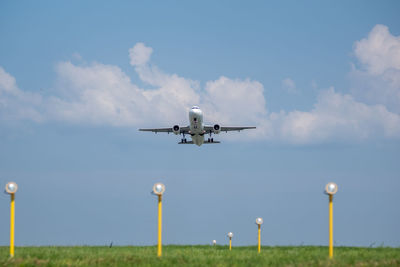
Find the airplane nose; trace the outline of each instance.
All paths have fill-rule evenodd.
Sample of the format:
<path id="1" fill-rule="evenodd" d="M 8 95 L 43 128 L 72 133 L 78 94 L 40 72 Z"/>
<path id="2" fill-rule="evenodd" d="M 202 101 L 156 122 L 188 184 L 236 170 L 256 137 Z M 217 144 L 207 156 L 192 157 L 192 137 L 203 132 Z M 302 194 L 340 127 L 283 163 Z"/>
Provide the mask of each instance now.
<path id="1" fill-rule="evenodd" d="M 191 120 L 192 118 L 194 119 L 195 117 L 198 122 L 202 116 L 202 111 L 199 109 L 191 109 L 189 113 Z"/>
<path id="2" fill-rule="evenodd" d="M 195 109 L 197 110 L 192 110 L 193 112 L 193 114 L 200 115 L 202 114 L 202 111 L 199 109 Z"/>

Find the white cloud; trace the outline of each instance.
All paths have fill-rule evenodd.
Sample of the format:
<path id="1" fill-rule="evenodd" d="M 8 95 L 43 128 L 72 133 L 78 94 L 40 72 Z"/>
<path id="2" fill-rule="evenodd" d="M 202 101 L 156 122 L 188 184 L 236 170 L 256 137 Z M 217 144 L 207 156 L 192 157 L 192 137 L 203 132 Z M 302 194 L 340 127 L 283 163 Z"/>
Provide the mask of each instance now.
<path id="1" fill-rule="evenodd" d="M 158 126 L 171 126 L 175 124 L 187 124 L 187 110 L 193 105 L 200 105 L 205 113 L 206 123 L 219 123 L 223 125 L 256 125 L 258 130 L 245 132 L 247 137 L 300 144 L 328 142 L 334 140 L 366 140 L 372 138 L 400 138 L 400 115 L 386 103 L 376 102 L 367 103 L 359 101 L 354 95 L 337 93 L 333 88 L 320 91 L 318 98 L 312 109 L 308 111 L 292 111 L 268 112 L 263 85 L 257 81 L 246 79 L 231 79 L 223 76 L 213 81 L 208 81 L 202 90 L 199 82 L 181 77 L 176 74 L 167 74 L 150 63 L 150 59 L 153 49 L 139 42 L 129 50 L 130 61 L 141 81 L 153 87 L 152 89 L 144 89 L 134 83 L 119 67 L 97 63 L 79 65 L 68 62 L 62 62 L 57 65 L 57 85 L 52 96 L 44 96 L 19 89 L 14 78 L 0 67 L 0 119 L 27 119 L 37 121 L 66 121 L 71 123 L 133 127 Z M 391 47 L 396 47 L 394 40 L 399 40 L 386 35 L 384 27 L 377 27 L 366 38 L 355 44 L 355 53 L 360 59 L 362 70 L 355 69 L 351 75 L 364 75 L 378 79 L 383 79 L 398 71 L 396 62 L 380 63 L 373 57 L 367 57 L 374 49 L 368 48 L 371 40 L 375 40 L 375 34 L 384 33 L 383 43 L 374 41 L 384 47 L 389 47 L 384 40 L 391 43 Z M 289 77 L 281 82 L 286 89 L 295 90 L 297 86 Z M 391 82 L 396 81 L 391 77 L 383 90 L 389 90 Z M 386 48 L 387 53 L 397 53 L 397 49 Z M 398 88 L 394 85 L 391 99 Z"/>
<path id="2" fill-rule="evenodd" d="M 220 123 L 229 124 L 242 123 L 253 124 L 263 119 L 267 113 L 263 85 L 256 81 L 252 81 L 248 79 L 244 80 L 233 80 L 223 76 L 214 81 L 210 81 L 206 83 L 204 94 L 202 96 L 201 104 L 212 119 Z"/>
<path id="3" fill-rule="evenodd" d="M 271 123 L 270 129 L 273 133 L 269 134 L 271 138 L 293 143 L 319 143 L 331 140 L 365 140 L 371 138 L 387 137 L 389 138 L 400 137 L 400 115 L 389 112 L 383 105 L 377 105 L 371 106 L 355 101 L 352 96 L 336 93 L 333 87 L 320 92 L 317 102 L 312 110 L 308 112 L 298 111 L 272 113 L 268 116 Z"/>
<path id="4" fill-rule="evenodd" d="M 0 68 L 0 93 L 3 94 L 10 94 L 14 95 L 18 94 L 18 90 L 19 91 L 17 87 L 15 78 L 9 74 L 1 67 Z"/>
<path id="5" fill-rule="evenodd" d="M 118 126 L 138 124 L 142 122 L 142 112 L 150 112 L 146 104 L 146 99 L 141 91 L 136 85 L 132 84 L 130 79 L 119 67 L 96 63 L 84 67 L 75 65 L 69 62 L 63 62 L 57 65 L 59 95 L 48 98 L 46 103 L 48 119 L 57 120 L 64 120 L 76 123 L 82 123 L 110 125 Z"/>
<path id="6" fill-rule="evenodd" d="M 14 120 L 27 119 L 32 120 L 38 122 L 43 120 L 43 116 L 40 110 L 40 106 L 42 102 L 42 98 L 41 95 L 25 91 L 20 90 L 17 85 L 14 77 L 8 73 L 0 66 L 0 120 Z"/>
<path id="7" fill-rule="evenodd" d="M 376 25 L 369 34 L 368 37 L 356 42 L 354 46 L 354 53 L 359 63 L 359 69 L 355 65 L 350 75 L 353 83 L 351 91 L 356 98 L 369 104 L 380 104 L 385 105 L 389 110 L 400 113 L 400 36 L 394 36 L 389 32 L 388 27 L 381 25 Z"/>
<path id="8" fill-rule="evenodd" d="M 225 114 L 237 114 L 237 120 L 243 121 L 256 111 L 261 109 L 261 114 L 265 114 L 265 101 L 263 95 L 263 87 L 260 83 L 248 80 L 234 80 L 224 77 L 207 83 L 206 90 L 200 90 L 199 82 L 186 79 L 175 74 L 170 75 L 163 72 L 156 67 L 150 66 L 145 60 L 141 60 L 139 65 L 135 65 L 135 69 L 141 80 L 156 87 L 152 89 L 143 89 L 134 84 L 129 77 L 119 67 L 97 63 L 83 66 L 76 65 L 70 62 L 62 62 L 58 64 L 56 69 L 58 80 L 56 94 L 43 99 L 40 109 L 45 120 L 52 121 L 66 121 L 77 124 L 85 124 L 140 127 L 138 126 L 171 126 L 176 123 L 187 124 L 187 110 L 194 105 L 208 106 L 210 111 L 207 115 L 208 120 L 212 121 L 217 118 L 221 118 L 226 123 L 230 122 L 235 123 L 234 119 L 222 116 Z M 143 59 L 151 56 L 151 50 L 141 44 L 137 44 L 131 50 L 130 57 Z M 20 91 L 15 85 L 15 90 Z"/>
<path id="9" fill-rule="evenodd" d="M 371 31 L 368 36 L 368 38 L 365 38 L 359 41 L 355 42 L 354 52 L 358 59 L 364 66 L 368 72 L 375 75 L 379 75 L 384 74 L 385 71 L 392 69 L 400 70 L 400 37 L 396 37 L 390 34 L 388 27 L 384 25 L 376 25 Z"/>
<path id="10" fill-rule="evenodd" d="M 186 122 L 186 110 L 192 105 L 198 103 L 198 96 L 195 92 L 197 84 L 174 75 L 167 75 L 160 72 L 151 72 L 146 74 L 148 79 L 156 80 L 159 75 L 165 77 L 158 88 L 145 90 L 132 83 L 131 79 L 118 67 L 96 63 L 85 67 L 75 65 L 69 62 L 63 62 L 58 65 L 57 70 L 59 79 L 60 95 L 49 98 L 47 102 L 52 119 L 81 123 L 88 123 L 100 125 L 129 126 L 135 126 L 153 124 Z"/>
<path id="11" fill-rule="evenodd" d="M 150 59 L 151 53 L 152 55 L 153 50 L 151 47 L 147 47 L 144 43 L 137 43 L 135 46 L 130 49 L 129 48 L 130 64 L 134 66 L 137 65 L 142 65 L 147 63 Z"/>
<path id="12" fill-rule="evenodd" d="M 282 80 L 282 88 L 286 91 L 290 93 L 296 93 L 297 91 L 296 85 L 294 81 L 293 80 L 289 78 L 284 78 L 286 79 Z"/>

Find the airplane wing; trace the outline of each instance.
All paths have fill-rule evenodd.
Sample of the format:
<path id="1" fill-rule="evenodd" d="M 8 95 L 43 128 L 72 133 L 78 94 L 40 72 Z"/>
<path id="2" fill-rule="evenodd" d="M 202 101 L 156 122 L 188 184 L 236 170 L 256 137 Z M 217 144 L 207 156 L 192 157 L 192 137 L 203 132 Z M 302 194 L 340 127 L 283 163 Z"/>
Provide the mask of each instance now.
<path id="1" fill-rule="evenodd" d="M 246 127 L 248 126 L 242 127 L 232 126 L 234 127 L 221 126 L 221 130 L 219 131 L 223 132 L 234 131 L 239 131 L 247 129 L 255 129 L 257 128 L 252 126 L 250 127 Z M 213 126 L 204 126 L 204 130 L 207 132 L 211 132 L 210 131 L 214 132 Z"/>
<path id="2" fill-rule="evenodd" d="M 169 134 L 169 133 L 173 132 L 173 131 L 172 127 L 168 128 L 151 128 L 139 129 L 139 131 L 145 131 L 157 133 L 160 132 L 165 132 Z M 185 133 L 186 135 L 189 131 L 189 127 L 188 126 L 186 127 L 182 127 L 178 130 L 180 130 L 180 134 Z"/>

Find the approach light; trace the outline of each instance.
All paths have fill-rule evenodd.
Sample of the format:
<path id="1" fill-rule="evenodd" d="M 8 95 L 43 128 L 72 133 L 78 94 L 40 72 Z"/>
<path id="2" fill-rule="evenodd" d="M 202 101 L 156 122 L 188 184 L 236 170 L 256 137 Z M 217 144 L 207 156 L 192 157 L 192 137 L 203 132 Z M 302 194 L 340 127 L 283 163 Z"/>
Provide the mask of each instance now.
<path id="1" fill-rule="evenodd" d="M 17 192 L 18 188 L 17 184 L 14 182 L 9 182 L 8 184 L 7 182 L 5 189 L 8 194 L 15 194 Z"/>
<path id="2" fill-rule="evenodd" d="M 14 182 L 10 182 L 5 185 L 5 190 L 10 196 L 10 242 L 10 247 L 9 245 L 10 251 L 10 257 L 14 257 L 14 249 L 15 237 L 14 239 L 15 233 L 15 193 L 17 192 L 18 188 L 17 184 Z"/>
<path id="3" fill-rule="evenodd" d="M 329 195 L 329 258 L 332 259 L 333 257 L 333 195 L 337 193 L 338 187 L 336 183 L 330 182 L 325 187 L 325 193 Z"/>
<path id="4" fill-rule="evenodd" d="M 258 225 L 258 253 L 260 253 L 261 249 L 261 226 L 263 223 L 263 219 L 260 217 L 259 216 L 256 220 L 256 224 Z"/>
<path id="5" fill-rule="evenodd" d="M 229 237 L 229 250 L 232 250 L 232 240 L 233 234 L 234 233 L 230 232 L 226 235 Z"/>
<path id="6" fill-rule="evenodd" d="M 336 194 L 336 193 L 338 189 L 338 187 L 336 183 L 332 182 L 331 182 L 327 184 L 325 188 L 325 192 L 330 195 L 332 195 Z"/>
<path id="7" fill-rule="evenodd" d="M 161 183 L 156 183 L 155 185 L 154 183 L 153 189 L 153 193 L 157 195 L 162 195 L 164 193 L 165 189 L 165 185 Z"/>
<path id="8" fill-rule="evenodd" d="M 165 190 L 165 185 L 161 183 L 157 183 L 153 185 L 153 193 L 158 196 L 158 229 L 157 248 L 157 256 L 160 257 L 162 256 L 162 197 Z"/>
<path id="9" fill-rule="evenodd" d="M 217 242 L 215 241 L 217 240 L 213 240 L 212 243 L 214 246 L 215 246 Z"/>

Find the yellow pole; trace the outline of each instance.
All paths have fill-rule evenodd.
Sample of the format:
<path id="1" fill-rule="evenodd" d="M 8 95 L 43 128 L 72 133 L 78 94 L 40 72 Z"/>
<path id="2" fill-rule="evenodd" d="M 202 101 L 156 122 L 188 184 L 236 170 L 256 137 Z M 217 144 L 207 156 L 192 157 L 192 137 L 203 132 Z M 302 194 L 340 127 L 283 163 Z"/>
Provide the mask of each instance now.
<path id="1" fill-rule="evenodd" d="M 14 257 L 14 236 L 15 214 L 15 195 L 13 194 L 11 194 L 10 215 L 10 257 Z"/>
<path id="2" fill-rule="evenodd" d="M 160 257 L 162 256 L 162 195 L 158 195 L 158 241 L 157 252 L 157 256 Z"/>
<path id="3" fill-rule="evenodd" d="M 262 225 L 258 224 L 258 253 L 260 253 L 261 247 L 261 226 Z"/>
<path id="4" fill-rule="evenodd" d="M 232 239 L 230 236 L 229 241 L 229 250 L 232 250 Z"/>
<path id="5" fill-rule="evenodd" d="M 329 258 L 333 259 L 333 200 L 333 195 L 329 195 Z"/>

